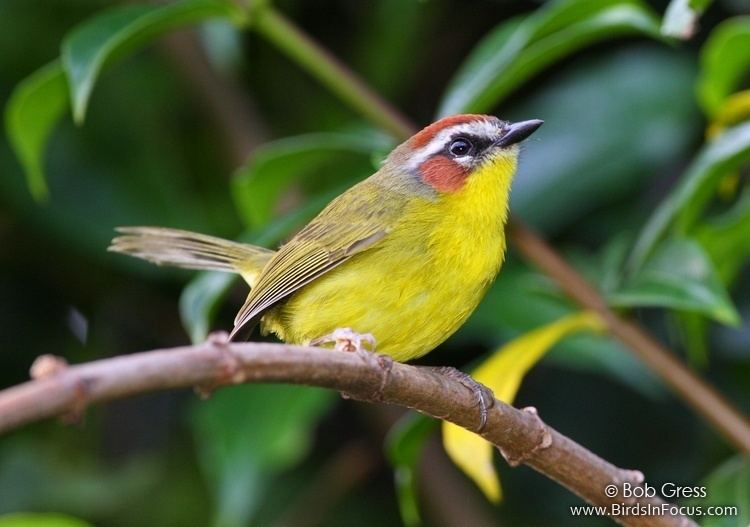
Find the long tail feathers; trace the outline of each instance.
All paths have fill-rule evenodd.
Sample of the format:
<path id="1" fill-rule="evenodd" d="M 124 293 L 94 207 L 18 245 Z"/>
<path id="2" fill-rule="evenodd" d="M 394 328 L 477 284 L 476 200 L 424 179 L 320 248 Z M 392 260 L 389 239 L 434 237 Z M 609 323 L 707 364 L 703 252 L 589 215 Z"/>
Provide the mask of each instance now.
<path id="1" fill-rule="evenodd" d="M 214 270 L 240 273 L 252 286 L 257 275 L 273 255 L 273 251 L 264 248 L 182 230 L 154 227 L 118 227 L 117 232 L 121 234 L 113 239 L 108 250 L 129 255 L 149 261 L 155 264 L 202 270 Z"/>

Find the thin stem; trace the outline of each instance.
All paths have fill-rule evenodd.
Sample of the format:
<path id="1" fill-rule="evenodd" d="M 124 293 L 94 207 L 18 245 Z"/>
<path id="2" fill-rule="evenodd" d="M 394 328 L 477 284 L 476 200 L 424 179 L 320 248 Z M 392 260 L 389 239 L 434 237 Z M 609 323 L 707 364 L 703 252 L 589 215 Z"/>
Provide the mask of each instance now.
<path id="1" fill-rule="evenodd" d="M 260 6 L 253 11 L 253 28 L 275 45 L 363 116 L 396 137 L 403 138 L 410 136 L 413 128 L 397 111 L 374 92 L 344 65 L 272 7 Z"/>
<path id="2" fill-rule="evenodd" d="M 583 306 L 606 314 L 605 319 L 610 333 L 631 349 L 680 397 L 740 451 L 750 452 L 750 423 L 744 415 L 655 340 L 644 328 L 609 311 L 604 299 L 594 286 L 589 283 L 546 242 L 516 218 L 509 230 L 509 237 L 525 258 L 557 282 L 568 295 Z M 391 133 L 401 141 L 416 132 L 416 126 L 377 95 L 353 72 L 345 67 L 328 52 L 275 10 L 268 8 L 263 10 L 257 27 L 266 37 L 288 53 L 291 58 L 373 122 Z"/>
<path id="3" fill-rule="evenodd" d="M 711 386 L 686 367 L 667 349 L 646 332 L 642 327 L 631 321 L 623 319 L 610 310 L 599 292 L 579 273 L 566 262 L 526 226 L 515 220 L 509 228 L 518 249 L 545 273 L 556 281 L 568 296 L 584 307 L 598 312 L 607 325 L 610 333 L 626 345 L 676 393 L 699 413 L 741 451 L 750 453 L 750 426 L 745 417 Z"/>
<path id="4" fill-rule="evenodd" d="M 436 373 L 433 368 L 422 368 L 399 363 L 386 364 L 375 354 L 338 352 L 326 349 L 266 343 L 232 343 L 214 337 L 201 345 L 137 353 L 100 360 L 76 366 L 68 366 L 60 359 L 48 355 L 39 358 L 32 367 L 32 374 L 37 379 L 0 391 L 0 433 L 9 431 L 24 424 L 58 415 L 79 416 L 89 404 L 162 389 L 194 387 L 203 393 L 224 385 L 252 382 L 290 383 L 334 389 L 360 401 L 386 403 L 414 409 L 432 417 L 446 420 L 475 431 L 481 417 L 474 393 L 458 380 Z M 488 411 L 486 425 L 480 435 L 499 449 L 514 465 L 523 463 L 561 484 L 593 505 L 604 507 L 623 503 L 623 498 L 608 498 L 604 488 L 614 485 L 621 496 L 625 484 L 636 486 L 643 484 L 643 476 L 640 472 L 618 468 L 546 425 L 535 412 L 520 410 L 496 400 Z M 696 525 L 685 517 L 658 513 L 650 516 L 613 516 L 614 520 L 624 525 L 650 527 Z M 627 499 L 628 505 L 662 509 L 666 504 L 659 498 Z"/>

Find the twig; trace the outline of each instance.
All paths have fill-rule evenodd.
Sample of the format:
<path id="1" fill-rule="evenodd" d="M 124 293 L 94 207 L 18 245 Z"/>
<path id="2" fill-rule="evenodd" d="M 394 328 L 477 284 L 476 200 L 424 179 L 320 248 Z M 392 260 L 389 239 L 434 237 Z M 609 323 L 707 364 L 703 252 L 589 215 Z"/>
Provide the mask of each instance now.
<path id="1" fill-rule="evenodd" d="M 475 431 L 480 417 L 474 394 L 460 382 L 429 369 L 395 363 L 387 376 L 376 356 L 270 343 L 231 343 L 213 339 L 201 345 L 138 353 L 67 367 L 60 361 L 54 369 L 43 368 L 46 376 L 0 391 L 0 432 L 6 432 L 27 423 L 54 416 L 81 412 L 89 404 L 156 390 L 184 387 L 200 387 L 201 392 L 223 385 L 250 382 L 280 382 L 323 387 L 341 391 L 358 400 L 400 405 Z M 507 458 L 518 460 L 563 485 L 590 503 L 604 507 L 625 502 L 631 505 L 662 507 L 664 502 L 656 498 L 624 500 L 606 497 L 605 488 L 609 485 L 642 484 L 642 474 L 616 467 L 544 424 L 534 412 L 522 411 L 498 401 L 489 411 L 487 424 L 481 435 L 501 450 Z M 616 516 L 614 520 L 626 526 L 673 526 L 696 525 L 685 517 L 666 515 L 642 516 Z M 49 357 L 38 359 L 50 362 Z"/>
<path id="2" fill-rule="evenodd" d="M 244 163 L 253 149 L 268 139 L 269 134 L 259 115 L 254 103 L 234 82 L 219 74 L 215 70 L 199 41 L 194 30 L 183 30 L 171 34 L 162 41 L 161 48 L 167 53 L 186 80 L 189 87 L 205 107 L 206 113 L 214 122 L 216 127 L 223 136 L 219 142 L 227 151 L 228 157 L 233 166 L 238 166 Z"/>
<path id="3" fill-rule="evenodd" d="M 527 258 L 558 283 L 568 296 L 584 307 L 598 312 L 606 323 L 611 334 L 629 347 L 642 361 L 691 406 L 695 409 L 741 451 L 750 453 L 750 425 L 745 417 L 711 386 L 686 367 L 667 349 L 648 334 L 646 330 L 634 322 L 619 317 L 608 308 L 600 293 L 538 236 L 520 222 L 512 221 L 509 230 L 516 246 Z"/>
<path id="4" fill-rule="evenodd" d="M 540 237 L 515 218 L 509 231 L 509 237 L 525 258 L 556 281 L 567 294 L 583 306 L 602 313 L 610 333 L 630 348 L 680 397 L 740 451 L 750 453 L 750 423 L 745 416 L 696 374 L 691 371 L 642 327 L 611 312 L 601 294 Z M 335 92 L 371 121 L 387 130 L 401 141 L 416 132 L 416 126 L 370 89 L 351 71 L 347 69 L 279 12 L 270 7 L 258 10 L 263 12 L 259 29 L 302 67 Z M 267 22 L 272 20 L 273 32 L 268 31 Z"/>
<path id="5" fill-rule="evenodd" d="M 326 50 L 273 8 L 263 6 L 254 10 L 253 27 L 299 64 L 304 64 L 309 71 L 339 97 L 354 108 L 370 121 L 381 127 L 396 137 L 403 137 L 411 135 L 412 126 L 400 113 L 376 94 L 357 76 Z"/>

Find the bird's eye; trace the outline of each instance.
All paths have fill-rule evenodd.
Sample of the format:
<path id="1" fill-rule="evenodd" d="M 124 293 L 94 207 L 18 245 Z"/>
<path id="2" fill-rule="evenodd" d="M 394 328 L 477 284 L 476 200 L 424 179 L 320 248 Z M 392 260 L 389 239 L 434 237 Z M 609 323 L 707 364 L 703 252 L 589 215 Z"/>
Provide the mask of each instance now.
<path id="1" fill-rule="evenodd" d="M 473 149 L 473 145 L 468 139 L 464 138 L 456 138 L 449 144 L 448 150 L 451 155 L 455 157 L 465 156 L 471 153 Z"/>

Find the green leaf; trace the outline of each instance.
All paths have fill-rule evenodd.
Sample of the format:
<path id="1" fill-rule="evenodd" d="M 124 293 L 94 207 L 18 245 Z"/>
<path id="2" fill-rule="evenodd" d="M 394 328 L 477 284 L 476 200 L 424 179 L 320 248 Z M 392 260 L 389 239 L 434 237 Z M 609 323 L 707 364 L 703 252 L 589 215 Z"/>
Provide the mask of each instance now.
<path id="1" fill-rule="evenodd" d="M 710 259 L 700 245 L 694 240 L 686 238 L 671 238 L 660 245 L 637 273 L 631 276 L 621 288 L 608 296 L 608 301 L 615 306 L 624 307 L 665 307 L 704 314 L 722 323 L 729 325 L 739 324 L 740 318 Z"/>
<path id="2" fill-rule="evenodd" d="M 479 342 L 494 343 L 506 341 L 578 311 L 579 307 L 573 303 L 546 277 L 521 265 L 511 256 L 502 269 L 500 275 L 476 310 L 466 323 L 451 340 L 458 346 L 467 346 Z M 579 334 L 566 339 L 554 348 L 545 360 L 570 370 L 607 376 L 650 398 L 656 398 L 664 394 L 662 385 L 645 366 L 618 342 L 605 335 Z M 507 302 L 510 297 L 514 302 Z"/>
<path id="3" fill-rule="evenodd" d="M 740 83 L 746 78 L 750 69 L 750 16 L 732 18 L 721 23 L 712 32 L 701 50 L 700 64 L 701 69 L 697 84 L 697 92 L 699 101 L 705 112 L 710 116 L 714 116 L 719 113 L 726 99 L 740 87 Z"/>
<path id="4" fill-rule="evenodd" d="M 695 228 L 694 235 L 715 264 L 719 276 L 722 283 L 728 286 L 732 283 L 738 274 L 742 265 L 750 259 L 750 189 L 747 189 L 741 197 L 730 210 L 699 225 Z"/>
<path id="5" fill-rule="evenodd" d="M 750 122 L 731 128 L 704 146 L 681 179 L 677 186 L 657 208 L 642 229 L 636 241 L 628 262 L 630 273 L 642 265 L 657 243 L 666 233 L 670 226 L 676 223 L 679 232 L 687 232 L 702 212 L 722 175 L 736 169 L 750 157 Z"/>
<path id="6" fill-rule="evenodd" d="M 113 61 L 139 48 L 158 36 L 178 27 L 217 17 L 239 18 L 239 10 L 226 0 L 185 0 L 179 2 L 153 5 L 143 4 L 120 6 L 102 12 L 73 29 L 65 38 L 62 44 L 61 55 L 70 90 L 74 120 L 79 124 L 83 122 L 93 88 L 103 68 Z"/>
<path id="7" fill-rule="evenodd" d="M 585 57 L 572 63 L 527 95 L 516 99 L 503 113 L 504 118 L 516 121 L 540 116 L 546 122 L 524 146 L 511 197 L 511 210 L 548 235 L 564 232 L 571 223 L 585 222 L 589 229 L 596 228 L 587 218 L 596 212 L 598 218 L 608 206 L 619 206 L 650 183 L 649 179 L 678 164 L 693 151 L 696 136 L 702 124 L 691 93 L 683 88 L 694 80 L 695 71 L 692 59 L 681 51 L 647 42 L 630 44 Z M 618 224 L 608 229 L 608 233 L 621 228 L 623 217 L 620 213 Z M 586 111 L 581 111 L 581 101 L 586 101 Z M 633 212 L 627 206 L 623 212 Z"/>
<path id="8" fill-rule="evenodd" d="M 75 518 L 66 515 L 51 513 L 16 513 L 8 515 L 0 516 L 0 527 L 91 527 L 91 524 Z"/>
<path id="9" fill-rule="evenodd" d="M 179 311 L 183 326 L 189 334 L 191 341 L 195 344 L 203 342 L 211 331 L 211 324 L 218 308 L 239 276 L 235 274 L 205 271 L 200 273 L 185 286 L 179 299 Z"/>
<path id="10" fill-rule="evenodd" d="M 330 391 L 298 386 L 248 385 L 224 389 L 214 394 L 210 400 L 196 404 L 190 420 L 202 466 L 215 497 L 216 507 L 214 526 L 219 527 L 243 527 L 248 524 L 263 497 L 267 479 L 292 467 L 305 458 L 311 448 L 315 426 L 336 400 L 336 395 Z"/>
<path id="11" fill-rule="evenodd" d="M 567 338 L 552 349 L 545 358 L 545 364 L 552 365 L 572 371 L 587 374 L 605 375 L 640 394 L 653 400 L 664 400 L 668 395 L 662 381 L 658 378 L 622 344 L 611 336 L 586 333 L 581 333 Z"/>
<path id="12" fill-rule="evenodd" d="M 522 20 L 514 19 L 499 26 L 481 41 L 452 80 L 438 110 L 440 116 L 461 113 L 480 113 L 488 111 L 506 97 L 509 93 L 538 72 L 562 58 L 594 42 L 630 34 L 642 34 L 658 37 L 659 33 L 658 23 L 654 14 L 644 5 L 636 1 L 610 0 L 563 0 L 546 4 Z"/>
<path id="13" fill-rule="evenodd" d="M 394 479 L 401 516 L 404 523 L 407 527 L 415 527 L 421 524 L 421 519 L 419 511 L 416 472 L 417 465 L 426 441 L 433 432 L 437 426 L 437 421 L 417 413 L 408 413 L 391 428 L 385 441 L 385 448 L 388 459 L 394 468 Z"/>
<path id="14" fill-rule="evenodd" d="M 324 168 L 334 172 L 334 176 L 349 175 L 353 178 L 358 172 L 364 176 L 370 169 L 370 156 L 386 144 L 393 146 L 384 136 L 369 134 L 319 133 L 286 138 L 266 144 L 255 151 L 247 164 L 238 170 L 233 180 L 233 191 L 235 202 L 248 225 L 255 228 L 263 225 L 271 218 L 279 197 L 293 183 L 303 182 Z M 356 166 L 343 165 L 342 160 L 344 156 L 355 157 Z M 321 181 L 316 177 L 316 187 L 320 188 Z"/>
<path id="15" fill-rule="evenodd" d="M 679 333 L 680 341 L 686 352 L 687 359 L 692 367 L 705 369 L 708 364 L 709 356 L 708 339 L 710 326 L 709 321 L 706 317 L 698 313 L 681 311 L 675 313 L 668 320 L 673 319 Z"/>
<path id="16" fill-rule="evenodd" d="M 184 288 L 178 304 L 183 325 L 194 343 L 202 342 L 209 333 L 216 311 L 221 302 L 226 296 L 232 286 L 239 277 L 232 273 L 201 272 Z M 267 247 L 273 246 L 303 225 L 318 213 L 335 195 L 339 193 L 339 188 L 311 199 L 298 210 L 271 223 L 254 233 L 250 231 L 240 237 L 240 241 Z"/>
<path id="17" fill-rule="evenodd" d="M 750 456 L 737 456 L 728 460 L 712 472 L 701 484 L 706 489 L 706 497 L 691 501 L 690 505 L 698 505 L 705 509 L 712 506 L 736 506 L 738 513 L 733 516 L 705 516 L 701 518 L 701 527 L 747 527 L 750 523 Z"/>
<path id="18" fill-rule="evenodd" d="M 45 179 L 43 165 L 45 146 L 55 124 L 59 120 L 66 108 L 68 92 L 63 71 L 59 61 L 54 61 L 35 72 L 20 83 L 13 92 L 6 106 L 5 115 L 6 133 L 25 170 L 28 187 L 35 199 L 41 200 L 47 197 L 48 191 Z"/>
<path id="19" fill-rule="evenodd" d="M 698 21 L 699 17 L 703 14 L 710 4 L 712 0 L 671 0 L 665 12 L 662 22 L 661 29 L 661 33 L 666 36 L 686 40 L 692 37 L 697 29 Z"/>

